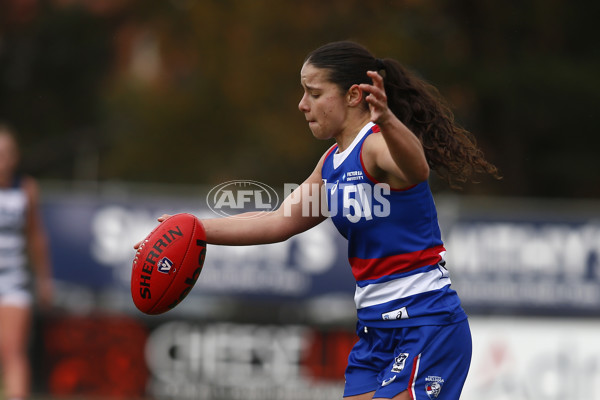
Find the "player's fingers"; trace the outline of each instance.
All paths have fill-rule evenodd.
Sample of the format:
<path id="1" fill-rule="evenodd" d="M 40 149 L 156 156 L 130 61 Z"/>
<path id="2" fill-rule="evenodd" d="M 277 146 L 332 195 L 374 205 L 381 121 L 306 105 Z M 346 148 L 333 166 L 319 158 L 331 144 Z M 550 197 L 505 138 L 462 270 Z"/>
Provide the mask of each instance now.
<path id="1" fill-rule="evenodd" d="M 376 71 L 367 71 L 367 75 L 372 79 L 373 83 L 376 87 L 383 88 L 383 77 Z"/>
<path id="2" fill-rule="evenodd" d="M 133 247 L 136 251 L 140 246 L 142 242 L 143 241 L 138 241 L 140 242 L 135 243 Z"/>
<path id="3" fill-rule="evenodd" d="M 385 90 L 384 90 L 383 86 L 379 86 L 366 84 L 360 84 L 359 86 L 362 91 L 369 93 L 369 97 L 370 96 L 380 99 L 384 101 L 387 99 L 386 96 Z"/>
<path id="4" fill-rule="evenodd" d="M 163 222 L 164 221 L 168 218 L 172 216 L 168 214 L 164 214 L 162 215 L 157 219 L 159 222 Z"/>
<path id="5" fill-rule="evenodd" d="M 382 108 L 388 107 L 387 106 L 387 97 L 385 93 L 381 91 L 374 91 L 369 93 L 369 94 L 365 99 L 369 104 L 375 107 Z"/>
<path id="6" fill-rule="evenodd" d="M 361 84 L 359 88 L 368 94 L 365 98 L 366 101 L 372 104 L 374 100 L 376 100 L 380 95 L 381 97 L 381 93 L 377 93 L 378 89 L 375 87 L 371 85 L 365 84 Z"/>

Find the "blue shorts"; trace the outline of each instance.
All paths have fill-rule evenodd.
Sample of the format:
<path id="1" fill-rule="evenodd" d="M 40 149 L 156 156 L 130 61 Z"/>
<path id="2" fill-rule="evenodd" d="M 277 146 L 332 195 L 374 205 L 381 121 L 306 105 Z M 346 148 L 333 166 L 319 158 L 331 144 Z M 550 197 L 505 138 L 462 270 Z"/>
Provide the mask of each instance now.
<path id="1" fill-rule="evenodd" d="M 373 398 L 392 398 L 405 390 L 409 391 L 412 400 L 456 400 L 460 398 L 460 394 L 466 379 L 471 361 L 472 347 L 470 328 L 467 319 L 451 325 L 398 328 L 379 328 L 365 327 L 361 322 L 356 326 L 359 340 L 350 353 L 345 376 L 346 380 L 344 397 L 375 391 Z"/>

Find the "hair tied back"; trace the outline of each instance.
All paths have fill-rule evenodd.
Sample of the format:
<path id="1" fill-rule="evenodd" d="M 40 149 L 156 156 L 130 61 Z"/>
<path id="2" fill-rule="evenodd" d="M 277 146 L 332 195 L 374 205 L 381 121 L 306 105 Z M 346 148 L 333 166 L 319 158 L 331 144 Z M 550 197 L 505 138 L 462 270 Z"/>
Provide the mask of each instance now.
<path id="1" fill-rule="evenodd" d="M 379 58 L 375 58 L 376 71 L 383 77 L 385 77 L 386 68 L 385 64 L 383 60 Z"/>

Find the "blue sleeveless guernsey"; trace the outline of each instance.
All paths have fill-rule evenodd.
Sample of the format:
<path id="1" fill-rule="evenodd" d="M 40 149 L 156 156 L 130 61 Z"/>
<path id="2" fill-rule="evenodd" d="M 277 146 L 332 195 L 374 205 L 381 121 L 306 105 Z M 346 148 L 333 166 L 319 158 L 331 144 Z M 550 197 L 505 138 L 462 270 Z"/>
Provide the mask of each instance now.
<path id="1" fill-rule="evenodd" d="M 361 153 L 363 142 L 371 133 L 380 131 L 376 125 L 369 123 L 359 133 L 351 145 L 343 152 L 337 154 L 337 145 L 332 148 L 326 156 L 322 169 L 322 178 L 326 188 L 329 213 L 336 228 L 348 241 L 348 257 L 356 283 L 355 300 L 358 318 L 365 326 L 380 327 L 406 327 L 428 325 L 445 325 L 461 321 L 467 318 L 456 292 L 450 288 L 450 280 L 443 256 L 445 252 L 438 223 L 436 209 L 428 183 L 423 182 L 404 190 L 390 190 L 388 185 L 379 183 L 367 173 L 362 162 Z"/>

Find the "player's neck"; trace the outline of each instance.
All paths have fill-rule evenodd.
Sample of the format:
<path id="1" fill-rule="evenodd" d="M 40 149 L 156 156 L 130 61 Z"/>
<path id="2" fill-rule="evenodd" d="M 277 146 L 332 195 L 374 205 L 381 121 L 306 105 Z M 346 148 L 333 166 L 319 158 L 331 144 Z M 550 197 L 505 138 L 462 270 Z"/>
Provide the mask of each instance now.
<path id="1" fill-rule="evenodd" d="M 339 152 L 342 152 L 348 148 L 352 143 L 361 130 L 370 120 L 370 114 L 367 114 L 365 117 L 359 118 L 347 124 L 346 128 L 335 138 L 338 146 Z"/>

